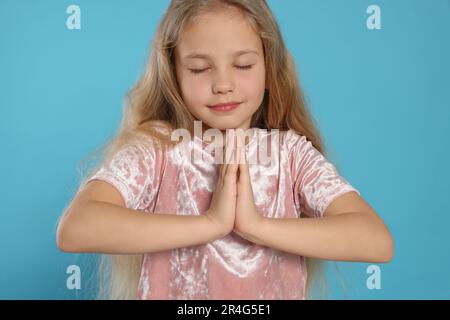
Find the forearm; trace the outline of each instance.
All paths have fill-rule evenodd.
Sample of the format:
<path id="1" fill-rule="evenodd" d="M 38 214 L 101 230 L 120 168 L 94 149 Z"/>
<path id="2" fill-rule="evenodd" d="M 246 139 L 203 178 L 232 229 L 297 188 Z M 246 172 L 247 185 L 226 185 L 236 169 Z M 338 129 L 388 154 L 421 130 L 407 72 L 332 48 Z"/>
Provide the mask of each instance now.
<path id="1" fill-rule="evenodd" d="M 259 226 L 247 235 L 248 239 L 258 244 L 284 251 L 308 257 L 329 260 L 372 262 L 386 262 L 392 258 L 392 239 L 384 224 L 376 220 L 367 213 L 343 213 L 337 216 L 328 216 L 316 219 L 312 218 L 292 218 L 288 219 L 272 218 L 263 218 Z"/>
<path id="2" fill-rule="evenodd" d="M 135 254 L 162 251 L 178 248 L 198 245 L 210 242 L 220 237 L 205 215 L 195 216 L 147 213 L 126 208 L 103 202 L 92 201 L 71 209 L 63 218 L 58 228 L 58 246 L 65 252 L 88 252 L 118 254 Z"/>

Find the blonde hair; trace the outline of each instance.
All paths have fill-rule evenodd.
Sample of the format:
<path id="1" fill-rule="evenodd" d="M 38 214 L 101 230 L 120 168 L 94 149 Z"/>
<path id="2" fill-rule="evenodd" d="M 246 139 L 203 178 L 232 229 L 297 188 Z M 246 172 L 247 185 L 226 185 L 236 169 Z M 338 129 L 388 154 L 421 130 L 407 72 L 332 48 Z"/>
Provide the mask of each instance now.
<path id="1" fill-rule="evenodd" d="M 218 9 L 236 8 L 243 13 L 254 30 L 262 40 L 265 58 L 267 88 L 262 104 L 252 117 L 251 127 L 267 129 L 292 130 L 306 137 L 318 151 L 326 155 L 319 132 L 307 107 L 298 79 L 294 60 L 286 47 L 278 25 L 268 5 L 266 0 L 172 0 L 159 25 L 152 43 L 148 62 L 143 74 L 126 96 L 122 121 L 115 136 L 93 153 L 101 155 L 101 161 L 86 175 L 84 182 L 97 171 L 104 161 L 108 161 L 124 144 L 138 133 L 143 133 L 149 137 L 155 137 L 159 147 L 168 147 L 176 144 L 170 138 L 171 129 L 184 128 L 192 132 L 195 119 L 185 106 L 180 94 L 180 90 L 175 77 L 174 51 L 183 29 L 199 15 Z M 101 254 L 99 269 L 100 283 L 98 295 L 99 299 L 136 299 L 143 255 L 111 255 Z M 305 257 L 307 268 L 306 298 L 313 298 L 311 291 L 314 279 L 318 281 L 318 287 L 324 289 L 326 281 L 323 266 L 324 261 Z M 169 134 L 163 134 L 159 128 L 168 129 Z"/>

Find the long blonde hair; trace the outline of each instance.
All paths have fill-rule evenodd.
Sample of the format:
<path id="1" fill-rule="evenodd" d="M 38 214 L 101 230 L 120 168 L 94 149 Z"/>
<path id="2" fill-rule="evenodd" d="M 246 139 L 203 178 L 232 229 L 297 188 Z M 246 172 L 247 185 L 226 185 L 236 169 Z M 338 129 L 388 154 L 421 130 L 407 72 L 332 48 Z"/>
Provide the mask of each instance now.
<path id="1" fill-rule="evenodd" d="M 313 118 L 308 109 L 298 79 L 294 60 L 286 47 L 278 25 L 268 5 L 265 0 L 172 0 L 158 27 L 151 45 L 147 66 L 140 78 L 126 96 L 122 119 L 117 133 L 93 154 L 100 154 L 101 161 L 86 174 L 85 181 L 106 161 L 112 157 L 125 143 L 139 132 L 158 139 L 158 146 L 165 147 L 176 144 L 170 138 L 171 129 L 184 128 L 192 132 L 195 119 L 186 107 L 181 97 L 179 87 L 175 77 L 174 51 L 184 27 L 199 15 L 217 9 L 237 8 L 243 13 L 254 30 L 261 38 L 265 55 L 266 77 L 267 89 L 261 106 L 253 116 L 251 126 L 266 129 L 292 130 L 306 137 L 316 149 L 326 156 L 320 135 Z M 99 299 L 136 299 L 141 266 L 143 255 L 110 255 L 102 254 L 99 266 L 100 285 L 98 295 Z M 312 298 L 311 290 L 314 279 L 324 290 L 326 281 L 323 266 L 324 261 L 305 257 L 307 268 L 306 298 Z M 159 128 L 166 128 L 170 134 L 162 134 Z"/>

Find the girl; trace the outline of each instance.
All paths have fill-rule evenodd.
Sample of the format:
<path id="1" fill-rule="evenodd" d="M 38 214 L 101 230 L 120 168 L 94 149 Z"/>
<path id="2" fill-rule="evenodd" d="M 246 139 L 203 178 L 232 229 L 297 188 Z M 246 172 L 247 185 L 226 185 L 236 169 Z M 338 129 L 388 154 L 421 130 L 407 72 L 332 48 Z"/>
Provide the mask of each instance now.
<path id="1" fill-rule="evenodd" d="M 306 299 L 318 259 L 351 261 L 388 262 L 393 256 L 393 240 L 384 223 L 372 208 L 325 157 L 321 139 L 304 102 L 292 57 L 285 46 L 277 24 L 265 0 L 173 0 L 159 25 L 146 71 L 131 92 L 119 132 L 106 150 L 104 159 L 83 182 L 61 219 L 58 227 L 57 242 L 60 249 L 67 252 L 99 252 L 112 259 L 103 260 L 102 273 L 107 284 L 103 293 L 114 299 Z M 245 146 L 228 148 L 238 163 L 193 162 L 190 157 L 193 151 L 202 153 L 204 159 L 210 159 L 215 154 L 201 137 L 208 130 L 216 129 L 225 134 L 231 129 L 252 130 Z M 269 146 L 274 160 L 267 164 L 249 164 L 247 160 L 265 140 L 274 136 L 272 128 L 279 130 L 279 142 Z M 191 135 L 198 130 L 202 133 L 183 145 L 171 139 L 175 129 L 186 129 Z M 233 102 L 234 109 L 221 108 L 217 105 Z"/>

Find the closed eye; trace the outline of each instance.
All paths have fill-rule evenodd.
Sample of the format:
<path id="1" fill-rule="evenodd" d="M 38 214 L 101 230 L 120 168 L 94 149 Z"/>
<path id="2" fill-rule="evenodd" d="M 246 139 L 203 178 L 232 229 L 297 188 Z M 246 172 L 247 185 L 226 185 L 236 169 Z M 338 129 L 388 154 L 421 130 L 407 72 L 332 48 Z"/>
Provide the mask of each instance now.
<path id="1" fill-rule="evenodd" d="M 190 69 L 191 73 L 198 74 L 203 72 L 208 69 L 207 68 L 205 69 Z M 244 70 L 251 69 L 253 65 L 248 65 L 244 66 L 235 66 L 239 69 Z"/>

